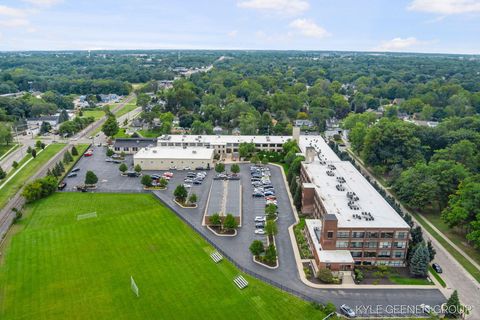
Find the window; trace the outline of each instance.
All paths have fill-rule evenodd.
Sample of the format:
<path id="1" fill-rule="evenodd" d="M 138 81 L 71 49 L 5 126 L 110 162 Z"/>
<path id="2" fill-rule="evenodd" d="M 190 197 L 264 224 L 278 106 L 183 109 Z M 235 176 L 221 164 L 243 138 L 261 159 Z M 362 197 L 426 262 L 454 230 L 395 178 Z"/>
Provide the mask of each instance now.
<path id="1" fill-rule="evenodd" d="M 349 231 L 338 231 L 337 234 L 337 238 L 349 238 Z"/>
<path id="2" fill-rule="evenodd" d="M 391 242 L 380 242 L 379 244 L 379 248 L 390 248 L 391 246 Z"/>
<path id="3" fill-rule="evenodd" d="M 120 151 L 120 147 L 115 147 L 115 149 L 114 147 L 115 151 Z"/>
<path id="4" fill-rule="evenodd" d="M 352 232 L 352 238 L 364 238 L 365 234 L 365 232 Z"/>
<path id="5" fill-rule="evenodd" d="M 336 243 L 336 247 L 339 248 L 347 248 L 349 243 L 348 241 L 337 241 Z"/>
<path id="6" fill-rule="evenodd" d="M 377 232 L 367 232 L 366 235 L 367 238 L 377 238 L 379 237 L 379 233 Z"/>
<path id="7" fill-rule="evenodd" d="M 403 231 L 400 231 L 396 232 L 396 238 L 401 239 L 406 239 L 407 236 L 407 232 Z"/>
<path id="8" fill-rule="evenodd" d="M 358 257 L 356 258 L 361 257 L 362 257 L 362 252 L 360 251 L 351 251 L 352 258 L 353 257 Z"/>
<path id="9" fill-rule="evenodd" d="M 404 258 L 405 256 L 405 255 L 404 251 L 395 251 L 394 253 L 394 257 L 397 258 Z"/>
<path id="10" fill-rule="evenodd" d="M 373 252 L 367 251 L 368 252 L 364 252 L 364 257 L 376 257 L 377 254 L 374 250 Z"/>
<path id="11" fill-rule="evenodd" d="M 363 246 L 363 242 L 359 241 L 353 241 L 350 243 L 350 247 L 355 248 L 362 248 Z"/>
<path id="12" fill-rule="evenodd" d="M 365 242 L 364 247 L 367 248 L 377 248 L 377 244 L 378 246 L 377 242 Z"/>
<path id="13" fill-rule="evenodd" d="M 381 234 L 381 238 L 393 238 L 393 232 L 382 232 Z"/>
<path id="14" fill-rule="evenodd" d="M 328 231 L 327 233 L 327 237 L 328 239 L 332 239 L 333 237 L 333 231 Z"/>
<path id="15" fill-rule="evenodd" d="M 393 248 L 402 249 L 406 248 L 406 242 L 404 241 L 400 241 L 398 242 L 394 242 L 393 246 L 395 247 Z"/>
<path id="16" fill-rule="evenodd" d="M 386 258 L 391 256 L 391 255 L 390 251 L 382 250 L 384 251 L 380 251 L 378 255 L 378 257 L 381 257 Z"/>

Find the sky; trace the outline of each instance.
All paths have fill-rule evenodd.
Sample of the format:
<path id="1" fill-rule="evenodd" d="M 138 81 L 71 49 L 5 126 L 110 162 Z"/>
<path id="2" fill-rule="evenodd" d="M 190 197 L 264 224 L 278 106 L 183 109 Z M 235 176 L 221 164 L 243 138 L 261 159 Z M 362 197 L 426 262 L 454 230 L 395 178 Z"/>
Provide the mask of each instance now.
<path id="1" fill-rule="evenodd" d="M 480 54 L 480 0 L 175 0 L 0 0 L 0 51 L 33 50 L 89 50 L 112 49 L 247 49 L 304 50 L 379 51 Z"/>

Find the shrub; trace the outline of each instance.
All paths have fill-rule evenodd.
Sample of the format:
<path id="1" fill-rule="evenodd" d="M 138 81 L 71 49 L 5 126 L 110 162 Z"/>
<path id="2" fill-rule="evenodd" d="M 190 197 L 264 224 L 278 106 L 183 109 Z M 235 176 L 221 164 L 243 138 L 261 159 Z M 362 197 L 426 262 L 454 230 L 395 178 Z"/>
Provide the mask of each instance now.
<path id="1" fill-rule="evenodd" d="M 197 195 L 194 193 L 192 193 L 189 197 L 188 202 L 192 204 L 195 204 L 197 201 Z"/>
<path id="2" fill-rule="evenodd" d="M 144 175 L 143 177 L 142 175 L 141 181 L 142 185 L 144 185 L 146 187 L 151 187 L 152 185 L 152 179 L 150 175 Z"/>
<path id="3" fill-rule="evenodd" d="M 238 227 L 238 224 L 235 218 L 232 214 L 227 214 L 225 218 L 223 226 L 227 229 L 234 229 Z"/>
<path id="4" fill-rule="evenodd" d="M 264 252 L 264 246 L 262 241 L 258 240 L 254 240 L 251 244 L 249 248 L 250 252 L 255 256 L 257 257 Z"/>
<path id="5" fill-rule="evenodd" d="M 330 269 L 325 268 L 318 270 L 317 277 L 318 279 L 323 282 L 329 284 L 333 283 L 333 275 Z"/>
<path id="6" fill-rule="evenodd" d="M 225 165 L 222 163 L 217 163 L 215 166 L 215 170 L 217 173 L 221 173 L 225 171 Z"/>
<path id="7" fill-rule="evenodd" d="M 125 173 L 128 169 L 127 165 L 125 163 L 121 163 L 119 167 L 119 170 L 123 173 Z"/>
<path id="8" fill-rule="evenodd" d="M 163 188 L 164 188 L 168 185 L 168 181 L 164 178 L 162 178 L 164 177 L 160 178 L 159 182 L 159 186 Z"/>
<path id="9" fill-rule="evenodd" d="M 188 195 L 188 192 L 186 188 L 182 185 L 178 185 L 174 191 L 174 195 L 177 201 L 184 203 Z"/>
<path id="10" fill-rule="evenodd" d="M 93 185 L 97 183 L 98 182 L 98 178 L 93 171 L 87 171 L 86 173 L 85 180 L 85 184 L 89 185 Z"/>
<path id="11" fill-rule="evenodd" d="M 237 164 L 232 164 L 231 168 L 231 172 L 235 174 L 238 174 L 240 171 L 240 166 Z"/>
<path id="12" fill-rule="evenodd" d="M 109 158 L 110 157 L 114 155 L 114 151 L 112 149 L 108 148 L 107 149 L 106 154 Z"/>
<path id="13" fill-rule="evenodd" d="M 135 172 L 140 173 L 142 170 L 141 166 L 137 164 L 136 166 L 135 164 L 134 170 Z"/>
<path id="14" fill-rule="evenodd" d="M 221 218 L 219 214 L 220 213 L 215 213 L 209 217 L 209 221 L 210 225 L 215 226 L 220 226 L 222 222 Z"/>
<path id="15" fill-rule="evenodd" d="M 275 244 L 270 244 L 265 251 L 265 258 L 264 256 L 265 261 L 266 261 L 273 264 L 275 261 L 276 263 L 277 255 L 276 249 L 274 245 Z"/>
<path id="16" fill-rule="evenodd" d="M 18 162 L 14 161 L 13 161 L 12 166 L 15 170 L 19 165 Z"/>

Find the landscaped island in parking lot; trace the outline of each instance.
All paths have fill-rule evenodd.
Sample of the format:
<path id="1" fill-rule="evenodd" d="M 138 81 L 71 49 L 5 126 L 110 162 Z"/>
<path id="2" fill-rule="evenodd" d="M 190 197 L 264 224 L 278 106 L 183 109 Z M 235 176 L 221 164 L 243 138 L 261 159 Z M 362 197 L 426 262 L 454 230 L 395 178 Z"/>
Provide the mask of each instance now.
<path id="1" fill-rule="evenodd" d="M 11 244 L 2 256 L 0 267 L 0 282 L 4 289 L 0 303 L 0 319 L 69 319 L 73 317 L 77 319 L 187 319 L 195 315 L 195 319 L 322 319 L 325 315 L 308 303 L 280 291 L 254 278 L 244 275 L 250 285 L 240 291 L 232 281 L 240 272 L 226 260 L 215 264 L 209 256 L 214 250 L 173 213 L 148 194 L 58 193 L 48 198 L 41 200 L 29 206 L 25 216 L 12 238 Z M 130 289 L 130 276 L 133 276 L 139 289 L 139 298 Z"/>

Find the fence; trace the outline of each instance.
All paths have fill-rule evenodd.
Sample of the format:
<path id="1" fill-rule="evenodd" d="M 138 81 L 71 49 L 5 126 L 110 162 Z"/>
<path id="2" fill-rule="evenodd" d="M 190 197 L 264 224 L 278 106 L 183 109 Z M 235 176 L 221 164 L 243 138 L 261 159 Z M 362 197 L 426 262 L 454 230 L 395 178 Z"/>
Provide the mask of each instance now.
<path id="1" fill-rule="evenodd" d="M 244 273 L 263 281 L 269 284 L 274 286 L 283 291 L 294 295 L 306 301 L 311 302 L 319 302 L 324 303 L 302 293 L 298 291 L 283 285 L 277 282 L 246 268 L 239 264 L 216 244 L 207 237 L 194 225 L 180 214 L 178 213 L 176 208 L 174 208 L 169 204 L 163 201 L 159 196 L 154 193 L 154 194 L 159 201 L 170 209 L 184 222 L 190 227 L 220 253 L 224 257 L 237 268 Z"/>

